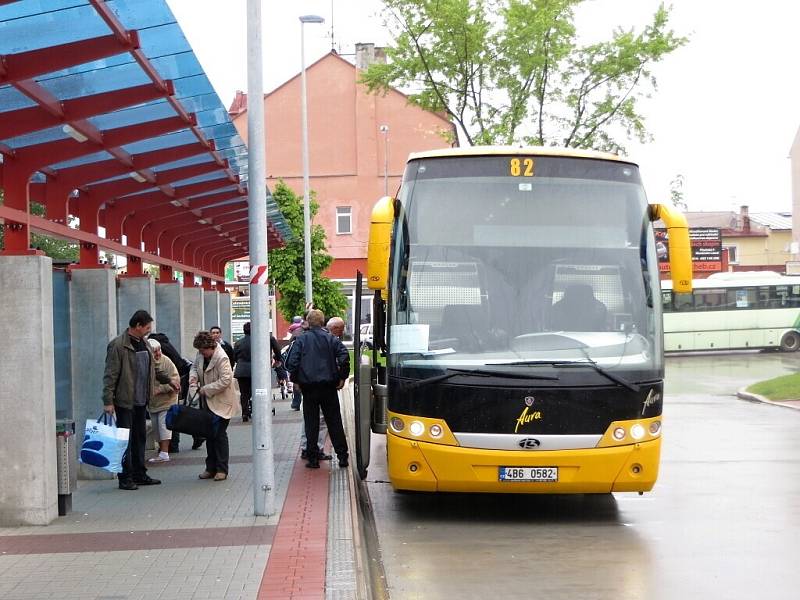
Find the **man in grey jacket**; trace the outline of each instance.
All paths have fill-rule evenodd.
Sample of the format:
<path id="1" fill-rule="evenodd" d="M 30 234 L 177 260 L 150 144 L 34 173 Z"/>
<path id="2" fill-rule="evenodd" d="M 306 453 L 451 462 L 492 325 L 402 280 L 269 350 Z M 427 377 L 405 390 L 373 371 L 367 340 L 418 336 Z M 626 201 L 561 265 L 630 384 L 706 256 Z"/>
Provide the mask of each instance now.
<path id="1" fill-rule="evenodd" d="M 146 441 L 146 410 L 153 393 L 156 379 L 159 383 L 171 385 L 177 392 L 179 388 L 165 370 L 158 368 L 151 349 L 145 338 L 151 332 L 153 319 L 146 310 L 138 310 L 132 316 L 127 330 L 108 344 L 103 383 L 103 404 L 106 413 L 116 415 L 117 427 L 130 429 L 129 444 L 123 457 L 122 471 L 118 476 L 120 490 L 134 490 L 143 485 L 156 485 L 162 482 L 148 476 L 144 458 Z"/>

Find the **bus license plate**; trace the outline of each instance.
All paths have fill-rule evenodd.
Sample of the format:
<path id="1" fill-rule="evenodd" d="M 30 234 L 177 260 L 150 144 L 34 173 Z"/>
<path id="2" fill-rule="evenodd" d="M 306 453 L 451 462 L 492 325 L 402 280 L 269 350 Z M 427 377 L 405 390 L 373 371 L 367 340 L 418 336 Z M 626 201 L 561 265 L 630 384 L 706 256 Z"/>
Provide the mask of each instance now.
<path id="1" fill-rule="evenodd" d="M 499 481 L 506 481 L 535 482 L 558 482 L 558 467 L 499 467 Z"/>

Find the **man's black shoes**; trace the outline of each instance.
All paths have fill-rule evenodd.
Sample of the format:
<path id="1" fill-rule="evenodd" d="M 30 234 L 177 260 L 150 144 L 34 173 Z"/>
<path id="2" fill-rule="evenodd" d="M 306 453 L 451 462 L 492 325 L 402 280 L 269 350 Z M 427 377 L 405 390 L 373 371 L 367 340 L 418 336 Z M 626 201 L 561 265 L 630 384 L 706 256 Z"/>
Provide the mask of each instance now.
<path id="1" fill-rule="evenodd" d="M 307 467 L 305 468 L 315 469 L 319 469 L 320 465 L 318 460 L 310 460 L 305 466 Z"/>
<path id="2" fill-rule="evenodd" d="M 318 452 L 318 460 L 323 460 L 323 461 L 332 459 L 331 455 L 325 453 L 320 449 Z M 306 450 L 301 450 L 301 459 L 304 460 L 308 459 L 308 455 Z"/>
<path id="3" fill-rule="evenodd" d="M 339 460 L 339 467 L 344 468 L 348 467 L 349 465 L 348 458 L 344 457 L 346 458 L 340 459 Z"/>
<path id="4" fill-rule="evenodd" d="M 144 486 L 157 485 L 161 484 L 161 480 L 152 478 L 146 475 L 142 478 L 138 478 L 133 481 L 134 485 L 139 486 Z"/>
<path id="5" fill-rule="evenodd" d="M 202 438 L 194 438 L 192 446 L 192 450 L 195 450 L 200 448 L 206 439 Z"/>
<path id="6" fill-rule="evenodd" d="M 119 480 L 119 489 L 126 490 L 130 491 L 138 489 L 138 485 L 131 480 Z"/>

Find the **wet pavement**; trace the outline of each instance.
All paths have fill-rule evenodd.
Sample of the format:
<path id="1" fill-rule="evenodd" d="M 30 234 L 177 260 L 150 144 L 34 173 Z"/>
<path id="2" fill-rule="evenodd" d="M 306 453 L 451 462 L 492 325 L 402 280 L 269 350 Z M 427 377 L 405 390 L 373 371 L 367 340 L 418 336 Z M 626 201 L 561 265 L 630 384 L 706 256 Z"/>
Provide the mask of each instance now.
<path id="1" fill-rule="evenodd" d="M 506 598 L 591 599 L 745 599 L 760 598 L 796 600 L 800 591 L 800 411 L 739 399 L 734 395 L 741 386 L 798 370 L 800 356 L 772 353 L 740 353 L 668 357 L 661 473 L 654 491 L 641 497 L 635 494 L 587 496 L 534 496 L 397 494 L 386 481 L 384 436 L 373 436 L 373 458 L 367 485 L 374 511 L 389 595 L 394 599 Z"/>

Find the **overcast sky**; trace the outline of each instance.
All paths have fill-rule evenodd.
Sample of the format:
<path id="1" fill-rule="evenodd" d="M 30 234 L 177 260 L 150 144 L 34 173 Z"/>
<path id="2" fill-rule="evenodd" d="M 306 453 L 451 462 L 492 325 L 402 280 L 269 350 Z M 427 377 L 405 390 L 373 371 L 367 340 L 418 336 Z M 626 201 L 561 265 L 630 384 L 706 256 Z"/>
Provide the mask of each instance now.
<path id="1" fill-rule="evenodd" d="M 728 210 L 746 203 L 752 211 L 791 211 L 791 184 L 788 154 L 800 121 L 800 78 L 795 67 L 798 56 L 797 31 L 800 20 L 800 3 L 787 0 L 762 0 L 758 3 L 724 0 L 673 0 L 672 25 L 679 34 L 691 36 L 691 42 L 654 68 L 660 90 L 641 106 L 654 141 L 644 146 L 630 141 L 627 154 L 640 165 L 650 201 L 668 200 L 670 181 L 682 173 L 689 210 Z M 331 20 L 336 50 L 343 54 L 352 53 L 356 42 L 388 43 L 390 39 L 379 13 L 380 0 L 296 0 L 292 1 L 264 1 L 265 88 L 267 92 L 300 71 L 299 14 L 319 14 L 327 20 L 323 25 L 306 25 L 306 61 L 312 63 L 331 49 Z M 237 89 L 246 90 L 246 57 L 245 0 L 167 0 L 224 104 L 228 105 Z M 578 30 L 587 39 L 603 39 L 617 26 L 641 27 L 658 7 L 658 0 L 590 0 L 578 11 Z"/>

